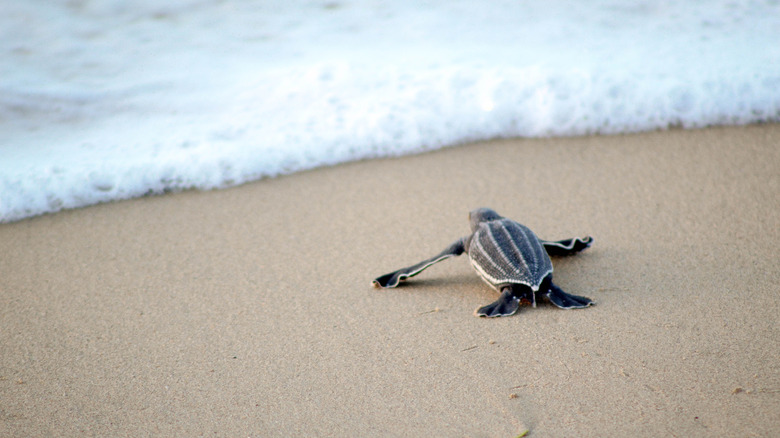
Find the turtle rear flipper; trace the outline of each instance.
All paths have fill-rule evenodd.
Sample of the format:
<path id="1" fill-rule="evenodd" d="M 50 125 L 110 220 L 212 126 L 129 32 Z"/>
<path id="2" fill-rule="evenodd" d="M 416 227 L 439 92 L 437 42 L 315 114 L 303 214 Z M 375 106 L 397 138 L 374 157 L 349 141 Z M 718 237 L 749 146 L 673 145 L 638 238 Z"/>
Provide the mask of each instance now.
<path id="1" fill-rule="evenodd" d="M 566 309 L 584 308 L 594 304 L 594 302 L 588 298 L 566 293 L 554 284 L 550 282 L 550 287 L 547 296 L 552 303 L 559 308 Z"/>
<path id="2" fill-rule="evenodd" d="M 432 265 L 448 258 L 461 255 L 465 250 L 464 243 L 464 239 L 460 239 L 448 247 L 438 255 L 409 267 L 403 268 L 398 270 L 381 276 L 374 279 L 372 283 L 375 287 L 388 288 L 395 288 L 400 282 L 416 275 Z"/>
<path id="3" fill-rule="evenodd" d="M 574 238 L 556 241 L 547 241 L 541 240 L 541 242 L 549 256 L 563 256 L 572 255 L 582 251 L 590 247 L 594 240 L 591 236 L 587 236 L 583 238 Z"/>
<path id="4" fill-rule="evenodd" d="M 513 295 L 511 287 L 506 287 L 497 301 L 486 306 L 481 307 L 475 311 L 475 316 L 486 317 L 495 317 L 510 316 L 516 313 L 520 306 L 520 299 Z"/>

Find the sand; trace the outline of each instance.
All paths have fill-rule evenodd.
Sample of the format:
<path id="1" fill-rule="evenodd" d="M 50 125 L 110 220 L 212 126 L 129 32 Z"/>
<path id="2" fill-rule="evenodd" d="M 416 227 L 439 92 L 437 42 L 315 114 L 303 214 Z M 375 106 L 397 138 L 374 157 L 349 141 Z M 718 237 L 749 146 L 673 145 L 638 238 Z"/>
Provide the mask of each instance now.
<path id="1" fill-rule="evenodd" d="M 415 156 L 340 165 L 213 192 L 194 191 L 101 205 L 0 225 L 0 436 L 465 436 L 512 437 L 523 432 L 539 437 L 776 436 L 780 433 L 780 262 L 780 125 L 767 125 L 582 138 L 488 141 Z M 496 320 L 475 318 L 472 311 L 498 297 L 473 272 L 465 256 L 440 263 L 397 289 L 372 289 L 371 278 L 429 257 L 468 232 L 467 212 L 484 205 L 531 227 L 543 239 L 593 235 L 596 243 L 581 255 L 554 260 L 557 283 L 567 291 L 593 298 L 599 304 L 583 310 L 561 310 L 547 304 Z"/>

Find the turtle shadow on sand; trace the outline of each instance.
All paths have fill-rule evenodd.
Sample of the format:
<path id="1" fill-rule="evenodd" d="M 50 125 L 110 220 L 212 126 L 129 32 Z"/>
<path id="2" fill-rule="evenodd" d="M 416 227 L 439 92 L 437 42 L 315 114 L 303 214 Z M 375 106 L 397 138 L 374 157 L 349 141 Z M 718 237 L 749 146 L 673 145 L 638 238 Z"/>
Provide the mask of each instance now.
<path id="1" fill-rule="evenodd" d="M 593 242 L 592 237 L 574 238 L 557 241 L 540 240 L 530 229 L 510 219 L 503 218 L 490 208 L 480 208 L 470 212 L 469 217 L 472 234 L 457 240 L 439 254 L 416 264 L 381 276 L 373 280 L 374 287 L 395 288 L 402 282 L 418 274 L 432 265 L 448 258 L 467 253 L 473 267 L 481 278 L 500 294 L 499 300 L 475 310 L 475 315 L 485 317 L 509 316 L 515 314 L 523 303 L 536 307 L 538 293 L 557 307 L 565 309 L 585 308 L 595 303 L 588 298 L 566 293 L 552 282 L 553 265 L 549 256 L 566 256 L 578 253 L 588 248 Z"/>

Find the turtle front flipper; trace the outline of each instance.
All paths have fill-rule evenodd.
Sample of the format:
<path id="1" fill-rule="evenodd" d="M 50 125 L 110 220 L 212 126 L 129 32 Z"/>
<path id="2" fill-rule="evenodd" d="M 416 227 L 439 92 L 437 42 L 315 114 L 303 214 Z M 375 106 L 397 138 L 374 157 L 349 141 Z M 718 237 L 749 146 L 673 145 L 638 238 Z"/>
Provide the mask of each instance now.
<path id="1" fill-rule="evenodd" d="M 584 308 L 596 304 L 590 299 L 585 297 L 569 294 L 560 289 L 560 288 L 551 282 L 550 281 L 550 286 L 547 296 L 552 303 L 556 306 L 563 309 L 569 309 Z"/>
<path id="2" fill-rule="evenodd" d="M 541 242 L 549 256 L 562 256 L 573 255 L 590 247 L 594 240 L 591 236 L 587 236 L 583 238 L 574 238 L 557 241 L 547 241 L 541 240 Z"/>
<path id="3" fill-rule="evenodd" d="M 381 276 L 374 279 L 372 284 L 376 287 L 387 288 L 392 288 L 397 286 L 400 282 L 416 275 L 432 265 L 448 258 L 461 255 L 465 251 L 464 242 L 465 239 L 462 238 L 452 244 L 438 255 L 409 267 L 398 270 Z"/>
<path id="4" fill-rule="evenodd" d="M 512 293 L 512 287 L 504 287 L 498 300 L 490 304 L 475 310 L 475 316 L 486 317 L 495 317 L 510 316 L 516 313 L 520 306 L 521 300 Z"/>

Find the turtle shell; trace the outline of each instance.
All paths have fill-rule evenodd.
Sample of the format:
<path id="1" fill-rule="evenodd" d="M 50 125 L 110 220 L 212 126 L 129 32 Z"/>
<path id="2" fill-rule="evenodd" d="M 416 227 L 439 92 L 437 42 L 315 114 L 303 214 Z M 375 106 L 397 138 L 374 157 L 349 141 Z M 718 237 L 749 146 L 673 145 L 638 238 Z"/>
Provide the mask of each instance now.
<path id="1" fill-rule="evenodd" d="M 537 291 L 544 278 L 553 272 L 552 263 L 546 251 L 536 235 L 528 228 L 510 219 L 500 219 L 479 223 L 470 239 L 467 250 L 471 263 L 482 279 L 499 291 L 501 285 L 512 284 L 521 284 L 529 286 L 532 290 Z"/>

